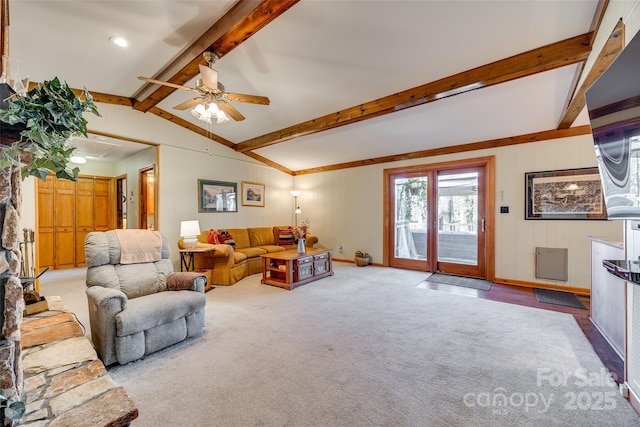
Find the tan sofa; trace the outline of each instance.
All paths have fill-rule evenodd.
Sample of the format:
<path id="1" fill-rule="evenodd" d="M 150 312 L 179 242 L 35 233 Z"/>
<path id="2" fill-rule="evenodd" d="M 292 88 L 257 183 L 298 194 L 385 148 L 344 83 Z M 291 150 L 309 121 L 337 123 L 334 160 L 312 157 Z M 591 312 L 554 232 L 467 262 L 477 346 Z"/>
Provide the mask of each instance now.
<path id="1" fill-rule="evenodd" d="M 194 261 L 195 269 L 200 270 L 211 269 L 210 281 L 214 285 L 232 285 L 246 276 L 262 272 L 262 254 L 295 249 L 298 245 L 277 245 L 279 230 L 288 228 L 288 226 L 274 226 L 272 227 L 264 227 L 217 229 L 218 232 L 227 231 L 235 241 L 235 250 L 229 245 L 212 244 L 208 243 L 209 230 L 203 231 L 198 238 L 197 248 L 211 248 L 209 252 L 196 252 Z M 318 242 L 318 237 L 307 233 L 306 240 L 306 246 L 311 247 Z M 180 248 L 185 248 L 182 239 L 177 243 Z"/>

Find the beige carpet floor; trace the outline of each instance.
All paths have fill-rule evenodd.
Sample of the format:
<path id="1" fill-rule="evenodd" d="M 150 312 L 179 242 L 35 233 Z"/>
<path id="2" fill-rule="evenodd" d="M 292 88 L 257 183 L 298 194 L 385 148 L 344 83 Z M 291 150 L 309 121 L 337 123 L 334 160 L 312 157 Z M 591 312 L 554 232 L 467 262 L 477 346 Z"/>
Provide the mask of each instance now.
<path id="1" fill-rule="evenodd" d="M 109 367 L 110 375 L 130 393 L 141 413 L 132 426 L 552 426 L 640 426 L 640 418 L 606 375 L 606 371 L 571 315 L 417 288 L 427 274 L 396 269 L 335 263 L 335 275 L 290 291 L 259 284 L 260 275 L 251 276 L 230 287 L 218 286 L 207 294 L 206 325 L 204 335 L 166 349 L 128 365 Z M 43 276 L 41 290 L 44 295 L 59 295 L 83 323 L 88 321 L 83 279 L 83 269 L 63 273 L 54 271 Z"/>

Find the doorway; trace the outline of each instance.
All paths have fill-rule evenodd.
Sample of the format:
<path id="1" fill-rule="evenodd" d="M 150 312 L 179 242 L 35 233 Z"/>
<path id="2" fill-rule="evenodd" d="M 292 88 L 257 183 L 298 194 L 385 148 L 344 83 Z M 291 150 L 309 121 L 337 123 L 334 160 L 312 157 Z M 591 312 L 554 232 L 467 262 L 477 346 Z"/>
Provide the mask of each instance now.
<path id="1" fill-rule="evenodd" d="M 388 266 L 421 271 L 438 272 L 474 277 L 493 278 L 493 249 L 494 161 L 492 157 L 439 164 L 425 165 L 385 170 L 385 242 L 384 255 Z"/>
<path id="2" fill-rule="evenodd" d="M 139 229 L 144 229 L 155 230 L 157 222 L 156 213 L 156 178 L 155 165 L 139 170 Z"/>
<path id="3" fill-rule="evenodd" d="M 127 178 L 125 174 L 116 178 L 116 195 L 115 199 L 116 207 L 116 229 L 127 229 Z"/>

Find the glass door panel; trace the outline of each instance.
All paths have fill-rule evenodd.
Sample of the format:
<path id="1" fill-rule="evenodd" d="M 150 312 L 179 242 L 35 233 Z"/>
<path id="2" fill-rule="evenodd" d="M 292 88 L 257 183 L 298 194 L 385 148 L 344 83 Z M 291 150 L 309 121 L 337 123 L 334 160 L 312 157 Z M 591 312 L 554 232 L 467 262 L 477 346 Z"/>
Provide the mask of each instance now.
<path id="1" fill-rule="evenodd" d="M 473 265 L 477 265 L 478 257 L 478 172 L 438 175 L 438 261 Z"/>
<path id="2" fill-rule="evenodd" d="M 395 177 L 393 185 L 394 203 L 393 231 L 394 241 L 394 248 L 393 257 L 395 266 L 407 268 L 412 264 L 422 270 L 426 268 L 428 236 L 428 185 L 429 181 L 428 176 L 416 176 L 414 177 Z"/>

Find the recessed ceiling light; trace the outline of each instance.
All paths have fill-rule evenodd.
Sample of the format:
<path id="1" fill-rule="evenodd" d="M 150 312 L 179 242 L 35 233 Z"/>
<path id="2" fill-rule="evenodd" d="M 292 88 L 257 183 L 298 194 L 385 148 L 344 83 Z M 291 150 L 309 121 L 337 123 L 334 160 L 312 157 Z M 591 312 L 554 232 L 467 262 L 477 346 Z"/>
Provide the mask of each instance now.
<path id="1" fill-rule="evenodd" d="M 122 37 L 117 36 L 113 36 L 109 38 L 109 41 L 121 47 L 126 47 L 129 45 L 128 44 L 127 40 Z"/>
<path id="2" fill-rule="evenodd" d="M 79 156 L 72 156 L 69 158 L 70 162 L 77 164 L 85 164 L 87 161 L 85 157 Z"/>

